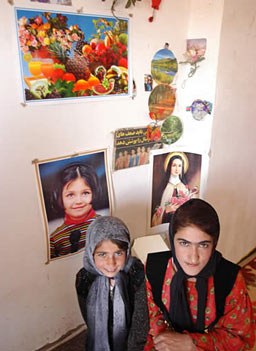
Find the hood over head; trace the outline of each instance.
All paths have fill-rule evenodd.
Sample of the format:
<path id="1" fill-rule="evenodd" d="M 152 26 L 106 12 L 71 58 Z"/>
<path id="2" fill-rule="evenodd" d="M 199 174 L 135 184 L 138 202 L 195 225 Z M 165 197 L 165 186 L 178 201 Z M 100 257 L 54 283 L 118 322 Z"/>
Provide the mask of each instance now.
<path id="1" fill-rule="evenodd" d="M 128 229 L 124 222 L 118 218 L 113 216 L 100 216 L 93 221 L 90 225 L 87 230 L 86 237 L 86 243 L 84 257 L 84 268 L 90 272 L 97 275 L 102 275 L 102 273 L 96 268 L 93 255 L 96 247 L 101 241 L 106 240 L 118 240 L 128 243 L 128 248 L 126 254 L 126 263 L 130 255 L 130 234 Z M 123 269 L 125 271 L 126 264 Z"/>

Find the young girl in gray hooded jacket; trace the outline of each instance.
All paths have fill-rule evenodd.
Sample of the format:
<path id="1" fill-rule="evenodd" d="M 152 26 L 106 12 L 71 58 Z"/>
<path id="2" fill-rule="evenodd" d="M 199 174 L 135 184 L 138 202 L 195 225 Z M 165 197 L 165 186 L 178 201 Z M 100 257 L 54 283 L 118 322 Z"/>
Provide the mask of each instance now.
<path id="1" fill-rule="evenodd" d="M 86 245 L 84 257 L 84 267 L 77 273 L 76 282 L 76 286 L 80 308 L 87 326 L 86 347 L 86 351 L 138 351 L 143 350 L 146 341 L 148 330 L 148 313 L 145 286 L 144 267 L 140 260 L 134 257 L 130 256 L 130 236 L 129 231 L 125 224 L 118 218 L 110 216 L 100 216 L 89 227 L 87 231 Z"/>

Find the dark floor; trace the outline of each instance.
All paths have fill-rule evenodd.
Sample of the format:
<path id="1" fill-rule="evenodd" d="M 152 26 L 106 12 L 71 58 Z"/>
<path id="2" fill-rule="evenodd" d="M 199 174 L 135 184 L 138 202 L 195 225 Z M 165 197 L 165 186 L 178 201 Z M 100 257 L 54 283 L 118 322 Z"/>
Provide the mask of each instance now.
<path id="1" fill-rule="evenodd" d="M 61 345 L 52 350 L 53 351 L 85 351 L 85 339 L 86 331 L 82 331 L 81 333 L 77 335 L 72 339 Z"/>

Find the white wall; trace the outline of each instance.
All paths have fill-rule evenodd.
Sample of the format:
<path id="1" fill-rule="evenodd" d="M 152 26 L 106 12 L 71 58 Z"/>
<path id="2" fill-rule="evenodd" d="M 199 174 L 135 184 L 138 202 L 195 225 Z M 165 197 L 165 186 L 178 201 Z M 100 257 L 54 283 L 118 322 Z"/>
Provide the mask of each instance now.
<path id="1" fill-rule="evenodd" d="M 214 121 L 213 125 L 212 156 L 210 163 L 208 184 L 206 198 L 215 205 L 220 215 L 222 231 L 219 247 L 224 254 L 230 259 L 237 261 L 256 245 L 256 235 L 255 199 L 256 193 L 255 181 L 256 177 L 255 138 L 256 121 L 255 117 L 256 105 L 255 93 L 256 67 L 256 49 L 255 45 L 256 29 L 256 9 L 254 0 L 225 0 L 220 46 Z"/>
<path id="2" fill-rule="evenodd" d="M 204 98 L 214 99 L 215 75 L 217 64 L 220 21 L 222 14 L 222 1 L 163 0 L 159 11 L 155 13 L 154 23 L 148 23 L 148 18 L 151 14 L 150 1 L 136 2 L 136 8 L 125 11 L 121 0 L 116 7 L 119 15 L 133 14 L 131 21 L 131 44 L 133 73 L 137 86 L 137 97 L 133 100 L 125 98 L 112 101 L 86 101 L 74 104 L 32 106 L 22 107 L 21 101 L 19 69 L 13 7 L 6 1 L 1 4 L 0 19 L 0 39 L 1 49 L 0 62 L 2 82 L 0 89 L 1 109 L 0 127 L 1 189 L 1 282 L 0 297 L 1 305 L 0 328 L 0 349 L 4 351 L 31 351 L 57 339 L 68 331 L 78 326 L 82 321 L 77 303 L 74 285 L 75 275 L 82 264 L 82 254 L 45 264 L 46 256 L 46 246 L 42 215 L 38 197 L 36 178 L 32 160 L 63 156 L 71 153 L 107 147 L 112 151 L 112 132 L 118 128 L 142 126 L 147 125 L 150 121 L 148 117 L 148 93 L 144 92 L 144 73 L 150 73 L 151 60 L 156 51 L 162 48 L 166 41 L 180 62 L 186 47 L 186 38 L 191 37 L 209 37 L 208 60 L 194 81 L 200 93 L 199 77 L 203 78 L 205 73 L 209 80 Z M 113 183 L 115 198 L 115 215 L 119 216 L 127 223 L 134 238 L 146 234 L 146 222 L 149 188 L 149 165 L 113 173 Z M 110 14 L 111 1 L 89 0 L 73 0 L 73 11 L 83 6 L 84 12 Z M 177 83 L 179 97 L 177 111 L 181 112 L 188 102 L 193 102 L 192 92 L 194 88 L 192 80 L 188 81 L 184 92 L 180 89 L 181 75 Z M 15 1 L 15 5 L 27 7 L 31 5 L 29 0 Z M 193 134 L 193 126 L 186 132 Z"/>

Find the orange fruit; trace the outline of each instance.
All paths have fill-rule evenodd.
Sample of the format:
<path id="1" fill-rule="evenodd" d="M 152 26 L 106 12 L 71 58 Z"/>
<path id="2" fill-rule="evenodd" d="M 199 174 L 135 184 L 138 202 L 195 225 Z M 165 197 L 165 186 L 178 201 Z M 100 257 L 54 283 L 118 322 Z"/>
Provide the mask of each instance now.
<path id="1" fill-rule="evenodd" d="M 83 90 L 90 89 L 90 87 L 87 81 L 86 81 L 82 79 L 78 80 L 74 85 L 73 92 Z"/>
<path id="2" fill-rule="evenodd" d="M 96 86 L 100 84 L 100 80 L 96 77 L 92 75 L 91 75 L 88 80 L 88 83 L 90 87 Z"/>
<path id="3" fill-rule="evenodd" d="M 93 50 L 91 46 L 86 44 L 85 44 L 82 49 L 82 53 L 84 54 L 88 54 L 89 53 Z"/>

